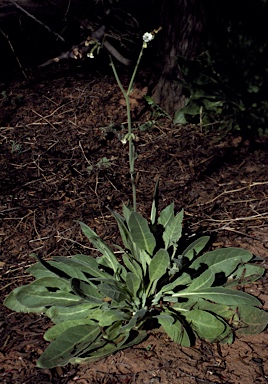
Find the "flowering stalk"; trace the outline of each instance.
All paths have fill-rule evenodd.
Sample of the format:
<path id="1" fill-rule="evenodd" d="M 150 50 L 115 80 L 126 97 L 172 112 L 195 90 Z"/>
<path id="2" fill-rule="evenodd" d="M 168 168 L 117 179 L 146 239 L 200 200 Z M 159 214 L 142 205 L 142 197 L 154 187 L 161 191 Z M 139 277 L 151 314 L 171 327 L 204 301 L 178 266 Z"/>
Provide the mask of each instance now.
<path id="1" fill-rule="evenodd" d="M 127 113 L 128 131 L 127 135 L 123 138 L 123 143 L 126 143 L 127 140 L 129 144 L 129 168 L 132 188 L 133 204 L 133 209 L 135 213 L 137 209 L 136 202 L 136 195 L 135 172 L 135 166 L 134 168 L 136 156 L 135 147 L 133 141 L 135 137 L 132 131 L 131 111 L 130 102 L 130 94 L 132 90 L 134 81 L 140 62 L 144 49 L 147 48 L 147 45 L 161 29 L 161 26 L 159 29 L 154 31 L 150 33 L 146 32 L 143 36 L 143 44 L 139 55 L 133 72 L 130 81 L 127 91 L 125 91 L 119 78 L 111 56 L 110 55 L 110 60 L 113 71 L 117 82 L 125 100 L 126 104 Z"/>

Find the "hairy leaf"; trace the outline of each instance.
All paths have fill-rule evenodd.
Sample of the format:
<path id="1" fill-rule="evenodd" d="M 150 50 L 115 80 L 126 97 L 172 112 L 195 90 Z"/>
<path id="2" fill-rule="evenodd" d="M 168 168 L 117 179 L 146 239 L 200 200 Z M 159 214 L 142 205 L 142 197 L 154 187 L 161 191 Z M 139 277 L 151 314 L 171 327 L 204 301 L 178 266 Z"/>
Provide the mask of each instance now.
<path id="1" fill-rule="evenodd" d="M 156 316 L 160 325 L 161 325 L 169 337 L 175 342 L 176 342 L 185 347 L 190 347 L 191 343 L 189 336 L 186 330 L 180 321 L 176 319 L 172 316 L 168 314 L 162 314 Z"/>
<path id="2" fill-rule="evenodd" d="M 257 280 L 264 274 L 265 270 L 264 268 L 257 265 L 251 264 L 246 264 L 246 265 L 239 267 L 233 274 L 229 275 L 229 277 L 227 283 L 223 285 L 230 287 L 231 286 L 237 286 L 237 285 L 256 281 Z"/>
<path id="3" fill-rule="evenodd" d="M 181 238 L 182 230 L 183 210 L 180 211 L 182 212 L 180 212 L 166 224 L 165 229 L 163 235 L 163 239 L 165 243 L 165 249 L 168 249 L 170 245 L 175 245 L 179 240 Z"/>
<path id="4" fill-rule="evenodd" d="M 156 244 L 155 238 L 151 232 L 146 219 L 144 218 L 139 214 L 135 212 L 132 212 L 129 217 L 128 222 L 129 229 L 131 234 L 132 240 L 137 246 L 140 250 L 144 250 L 148 252 L 149 255 L 152 255 L 154 249 Z"/>
<path id="5" fill-rule="evenodd" d="M 68 306 L 76 304 L 82 300 L 75 295 L 69 292 L 71 288 L 69 283 L 66 280 L 54 277 L 43 277 L 45 278 L 38 279 L 30 284 L 22 287 L 16 294 L 16 298 L 19 302 L 27 307 L 32 308 L 43 306 L 51 306 L 53 305 Z"/>
<path id="6" fill-rule="evenodd" d="M 199 298 L 203 298 L 219 304 L 228 305 L 247 305 L 260 306 L 260 301 L 255 297 L 243 292 L 238 291 L 225 288 L 219 287 L 204 288 L 199 290 L 191 291 L 190 286 L 184 290 L 173 294 L 174 297 L 188 298 L 192 299 Z"/>
<path id="7" fill-rule="evenodd" d="M 203 338 L 213 342 L 217 340 L 225 330 L 226 324 L 214 315 L 208 312 L 201 310 L 192 310 L 185 313 L 185 318 L 190 324 L 193 329 L 197 334 L 201 338 Z"/>
<path id="8" fill-rule="evenodd" d="M 111 249 L 108 246 L 94 231 L 85 224 L 79 221 L 82 231 L 85 235 L 90 241 L 107 259 L 109 263 L 111 268 L 113 269 L 115 273 L 119 272 L 121 269 L 120 263 L 119 263 Z"/>
<path id="9" fill-rule="evenodd" d="M 199 254 L 204 248 L 208 242 L 210 238 L 209 236 L 204 236 L 196 240 L 188 246 L 182 254 L 182 256 L 187 258 L 190 260 L 191 260 Z"/>
<path id="10" fill-rule="evenodd" d="M 29 312 L 34 313 L 38 313 L 45 312 L 46 308 L 44 306 L 42 307 L 38 304 L 36 302 L 37 307 L 29 307 L 24 305 L 20 303 L 16 297 L 16 296 L 19 292 L 24 286 L 16 288 L 5 298 L 5 299 L 3 304 L 8 308 L 14 311 L 18 312 L 29 313 Z"/>
<path id="11" fill-rule="evenodd" d="M 163 249 L 159 249 L 157 253 L 153 257 L 149 266 L 149 274 L 150 282 L 152 282 L 157 279 L 161 277 L 165 274 L 170 262 L 170 258 L 168 253 L 167 251 Z"/>
<path id="12" fill-rule="evenodd" d="M 160 214 L 158 221 L 159 224 L 163 226 L 163 228 L 167 228 L 166 227 L 170 221 L 174 219 L 175 215 L 174 214 L 174 202 L 172 202 L 172 203 L 163 209 Z"/>
<path id="13" fill-rule="evenodd" d="M 90 343 L 94 341 L 100 333 L 99 328 L 94 325 L 80 325 L 69 328 L 60 334 L 47 348 L 38 360 L 36 365 L 40 368 L 44 368 L 49 369 L 53 368 L 57 366 L 63 366 L 67 364 L 72 355 L 76 348 L 76 345 L 80 343 Z"/>
<path id="14" fill-rule="evenodd" d="M 135 274 L 131 272 L 128 272 L 126 278 L 126 282 L 128 290 L 130 291 L 134 298 L 136 296 L 139 289 L 141 285 L 141 281 L 140 277 Z"/>
<path id="15" fill-rule="evenodd" d="M 232 273 L 237 267 L 240 263 L 244 263 L 248 261 L 252 258 L 252 254 L 246 250 L 237 248 L 229 247 L 231 248 L 219 249 L 207 253 L 199 257 L 191 264 L 191 268 L 197 269 L 203 264 L 208 265 L 213 272 L 216 273 L 224 272 L 226 276 Z"/>
<path id="16" fill-rule="evenodd" d="M 268 313 L 261 309 L 251 306 L 244 305 L 239 307 L 237 311 L 240 319 L 240 323 L 238 324 L 239 328 L 237 332 L 239 334 L 255 334 L 260 333 L 267 327 L 268 323 Z"/>

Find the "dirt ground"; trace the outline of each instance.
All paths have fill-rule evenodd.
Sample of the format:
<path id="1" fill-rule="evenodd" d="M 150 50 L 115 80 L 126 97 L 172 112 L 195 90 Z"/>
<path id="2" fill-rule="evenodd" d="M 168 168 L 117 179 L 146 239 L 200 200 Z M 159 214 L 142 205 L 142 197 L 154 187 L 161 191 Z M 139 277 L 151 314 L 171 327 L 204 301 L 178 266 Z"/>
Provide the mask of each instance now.
<path id="1" fill-rule="evenodd" d="M 35 261 L 29 255 L 34 252 L 47 259 L 54 255 L 91 254 L 91 246 L 81 234 L 77 220 L 81 220 L 90 226 L 109 244 L 118 242 L 117 227 L 106 206 L 120 212 L 122 203 L 131 200 L 131 189 L 128 171 L 128 149 L 121 141 L 126 131 L 127 125 L 125 108 L 122 104 L 120 91 L 112 75 L 70 69 L 66 64 L 41 71 L 29 80 L 18 80 L 0 85 L 0 234 L 1 302 L 12 289 L 32 280 L 24 271 Z M 185 207 L 185 232 L 189 235 L 211 233 L 211 249 L 231 246 L 244 247 L 265 260 L 260 264 L 268 268 L 268 157 L 267 138 L 258 139 L 254 144 L 242 140 L 240 135 L 198 126 L 173 126 L 171 122 L 156 111 L 152 113 L 143 100 L 137 99 L 134 104 L 133 115 L 137 152 L 136 171 L 138 211 L 148 217 L 150 210 L 155 181 L 160 179 L 160 209 L 174 200 L 177 210 Z M 268 330 L 259 335 L 237 338 L 232 346 L 212 344 L 200 340 L 192 348 L 183 348 L 169 340 L 163 333 L 151 332 L 143 343 L 91 364 L 78 366 L 68 366 L 50 370 L 35 368 L 35 362 L 47 345 L 42 336 L 51 323 L 41 315 L 14 313 L 2 306 L 1 311 L 0 382 L 8 384 L 62 383 L 77 384 L 95 383 L 112 384 L 148 383 L 185 384 L 201 383 L 251 384 L 268 383 Z M 261 299 L 268 311 L 268 281 L 266 275 L 260 280 L 245 289 Z M 147 73 L 141 73 L 134 87 L 141 90 L 147 84 Z M 127 85 L 127 73 L 122 78 Z"/>

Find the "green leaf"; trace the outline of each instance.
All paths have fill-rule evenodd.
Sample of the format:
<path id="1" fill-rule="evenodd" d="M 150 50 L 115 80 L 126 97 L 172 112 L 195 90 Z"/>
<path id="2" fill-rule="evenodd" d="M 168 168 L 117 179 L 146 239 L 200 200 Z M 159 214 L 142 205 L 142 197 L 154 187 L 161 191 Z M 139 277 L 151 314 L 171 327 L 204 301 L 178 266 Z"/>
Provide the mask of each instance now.
<path id="1" fill-rule="evenodd" d="M 171 339 L 175 342 L 185 347 L 189 347 L 191 346 L 191 342 L 186 330 L 180 321 L 176 319 L 172 316 L 168 314 L 162 314 L 156 316 L 160 325 L 162 326 L 164 330 Z"/>
<path id="2" fill-rule="evenodd" d="M 158 221 L 159 224 L 163 226 L 163 228 L 167 228 L 166 227 L 170 221 L 174 219 L 175 215 L 174 214 L 174 202 L 172 202 L 172 203 L 163 209 L 160 214 Z"/>
<path id="3" fill-rule="evenodd" d="M 3 304 L 8 308 L 14 311 L 18 312 L 29 313 L 29 312 L 34 313 L 38 313 L 45 312 L 46 308 L 43 306 L 31 307 L 30 309 L 29 307 L 22 304 L 17 300 L 16 296 L 23 287 L 24 289 L 24 286 L 16 288 L 5 298 L 5 299 Z"/>
<path id="4" fill-rule="evenodd" d="M 125 267 L 131 272 L 132 272 L 138 276 L 139 278 L 143 279 L 143 274 L 142 269 L 140 265 L 136 260 L 125 254 L 122 257 Z"/>
<path id="5" fill-rule="evenodd" d="M 59 307 L 53 306 L 46 310 L 46 315 L 56 324 L 58 323 L 76 319 L 85 319 L 89 317 L 92 319 L 97 320 L 102 317 L 104 311 L 100 311 L 98 307 L 96 307 L 97 304 L 86 302 L 88 303 L 81 303 L 68 307 Z"/>
<path id="6" fill-rule="evenodd" d="M 238 308 L 238 313 L 240 320 L 240 324 L 237 325 L 240 327 L 236 332 L 238 334 L 256 334 L 260 333 L 267 327 L 268 321 L 268 313 L 265 311 L 261 309 L 251 306 L 243 305 Z"/>
<path id="7" fill-rule="evenodd" d="M 127 299 L 129 299 L 127 292 L 122 289 L 121 289 L 114 284 L 113 284 L 101 283 L 103 284 L 99 284 L 98 287 L 99 290 L 104 296 L 112 299 L 119 303 Z"/>
<path id="8" fill-rule="evenodd" d="M 141 281 L 140 277 L 135 274 L 132 272 L 128 272 L 126 278 L 126 282 L 128 290 L 129 290 L 134 297 L 136 296 L 139 289 L 141 285 Z"/>
<path id="9" fill-rule="evenodd" d="M 238 268 L 233 274 L 229 275 L 227 283 L 223 286 L 227 286 L 229 287 L 256 281 L 257 280 L 264 274 L 265 270 L 264 268 L 257 265 L 250 264 L 246 264 Z"/>
<path id="10" fill-rule="evenodd" d="M 133 249 L 132 240 L 130 234 L 128 227 L 127 229 L 126 221 L 123 217 L 116 212 L 110 209 L 109 210 L 116 220 L 117 222 L 121 237 L 121 238 L 126 249 L 127 249 L 131 251 L 131 253 L 133 253 Z"/>
<path id="11" fill-rule="evenodd" d="M 78 279 L 72 279 L 71 282 L 71 287 L 74 293 L 78 296 L 87 301 L 88 301 L 93 304 L 102 304 L 105 297 L 105 296 L 99 293 L 98 290 L 98 286 L 94 285 L 89 280 L 88 283 L 82 281 Z"/>
<path id="12" fill-rule="evenodd" d="M 72 354 L 75 349 L 77 344 L 82 343 L 92 343 L 97 337 L 100 333 L 100 331 L 98 327 L 90 325 L 79 325 L 68 329 L 63 332 L 49 345 L 45 351 L 37 361 L 37 367 L 42 368 L 50 369 L 59 366 L 63 366 L 67 364 Z"/>
<path id="13" fill-rule="evenodd" d="M 111 343 L 106 343 L 103 347 L 99 348 L 94 351 L 94 354 L 81 358 L 82 357 L 77 357 L 71 358 L 69 362 L 72 364 L 82 364 L 94 361 L 104 357 L 122 349 L 127 348 L 140 343 L 147 337 L 147 332 L 145 331 L 135 331 L 130 333 L 130 335 L 123 345 L 117 346 Z"/>
<path id="14" fill-rule="evenodd" d="M 174 294 L 171 296 L 177 297 L 193 299 L 199 298 L 203 298 L 219 304 L 228 305 L 247 305 L 260 306 L 260 301 L 256 298 L 246 293 L 238 291 L 220 287 L 216 287 L 206 288 L 198 290 L 192 291 L 189 287 L 184 290 Z"/>
<path id="15" fill-rule="evenodd" d="M 129 217 L 128 221 L 128 225 L 131 235 L 133 241 L 137 246 L 140 250 L 144 250 L 148 252 L 149 255 L 152 255 L 156 244 L 155 238 L 151 232 L 146 219 L 144 218 L 139 214 L 135 212 L 132 212 Z"/>
<path id="16" fill-rule="evenodd" d="M 87 255 L 79 254 L 77 254 L 68 259 L 66 259 L 70 261 L 70 264 L 67 260 L 67 264 L 76 269 L 76 270 L 80 270 L 95 277 L 107 278 L 111 276 L 110 275 L 104 271 L 100 270 L 99 265 L 96 260 L 96 259 L 91 256 Z M 61 261 L 66 262 L 61 259 L 61 257 L 59 257 L 60 262 Z M 58 256 L 52 259 L 54 259 L 58 260 Z"/>
<path id="17" fill-rule="evenodd" d="M 165 249 L 169 249 L 169 246 L 177 244 L 177 243 L 181 237 L 182 232 L 183 210 L 181 210 L 173 219 L 169 220 L 169 221 L 166 226 L 163 235 L 163 239 L 165 243 Z"/>
<path id="18" fill-rule="evenodd" d="M 225 249 L 218 249 L 214 251 L 208 252 L 203 255 L 199 257 L 191 264 L 191 268 L 197 269 L 203 264 L 207 264 L 214 273 L 218 273 L 223 272 L 227 276 L 231 274 L 237 267 L 240 263 L 244 263 L 248 261 L 252 258 L 252 254 L 244 249 L 230 247 Z"/>
<path id="19" fill-rule="evenodd" d="M 54 340 L 62 333 L 68 329 L 79 325 L 88 325 L 97 327 L 97 323 L 89 319 L 71 319 L 73 320 L 68 320 L 60 323 L 53 326 L 45 332 L 44 337 L 45 341 L 50 341 Z"/>
<path id="20" fill-rule="evenodd" d="M 16 292 L 16 299 L 22 304 L 30 308 L 34 308 L 44 306 L 50 306 L 54 305 L 67 306 L 77 304 L 81 299 L 73 294 L 69 292 L 71 288 L 69 282 L 63 279 L 55 277 L 44 277 L 37 280 L 26 286 L 21 287 L 21 289 Z"/>
<path id="21" fill-rule="evenodd" d="M 165 274 L 170 262 L 170 257 L 167 251 L 163 249 L 159 249 L 158 251 L 153 257 L 149 266 L 149 273 L 150 283 L 157 279 L 161 278 L 164 274 Z"/>
<path id="22" fill-rule="evenodd" d="M 99 322 L 99 326 L 104 327 L 110 326 L 112 324 L 118 321 L 122 322 L 130 319 L 130 315 L 118 310 L 109 310 L 104 312 L 103 311 L 103 315 Z"/>
<path id="23" fill-rule="evenodd" d="M 120 263 L 119 263 L 111 249 L 108 246 L 94 231 L 85 224 L 81 222 L 79 222 L 83 233 L 96 248 L 106 257 L 109 263 L 111 268 L 113 269 L 115 273 L 118 273 L 121 269 Z"/>
<path id="24" fill-rule="evenodd" d="M 210 238 L 209 236 L 204 236 L 200 238 L 191 243 L 185 250 L 182 254 L 182 256 L 187 258 L 190 260 L 191 260 L 199 254 L 204 248 L 208 242 Z"/>
<path id="25" fill-rule="evenodd" d="M 207 339 L 212 342 L 216 341 L 221 334 L 225 331 L 225 323 L 224 323 L 214 315 L 208 312 L 200 310 L 192 310 L 184 314 L 185 318 L 190 324 L 192 328 L 197 334 L 201 338 Z"/>
<path id="26" fill-rule="evenodd" d="M 209 269 L 202 273 L 201 275 L 194 279 L 187 289 L 189 291 L 202 290 L 200 289 L 211 287 L 215 279 L 215 275 L 211 270 L 211 268 L 209 268 Z"/>
<path id="27" fill-rule="evenodd" d="M 36 278 L 37 279 L 44 277 L 52 277 L 59 276 L 53 272 L 52 272 L 39 262 L 35 263 L 37 264 L 34 264 L 27 269 L 26 272 L 30 274 Z M 49 263 L 51 263 L 50 261 Z"/>

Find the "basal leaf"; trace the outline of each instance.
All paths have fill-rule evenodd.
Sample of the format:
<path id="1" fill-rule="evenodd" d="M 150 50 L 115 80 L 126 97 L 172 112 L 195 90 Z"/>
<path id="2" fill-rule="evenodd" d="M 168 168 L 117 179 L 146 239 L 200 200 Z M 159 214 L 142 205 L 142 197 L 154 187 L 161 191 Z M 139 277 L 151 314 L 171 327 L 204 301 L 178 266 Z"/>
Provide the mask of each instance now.
<path id="1" fill-rule="evenodd" d="M 113 284 L 102 283 L 98 285 L 98 287 L 99 291 L 106 297 L 116 301 L 118 303 L 130 298 L 129 297 L 127 293 L 127 292 Z"/>
<path id="2" fill-rule="evenodd" d="M 126 278 L 126 282 L 128 290 L 129 290 L 134 297 L 136 296 L 139 289 L 141 285 L 141 281 L 140 277 L 135 274 L 132 272 L 128 272 Z"/>
<path id="3" fill-rule="evenodd" d="M 135 212 L 132 212 L 129 217 L 128 222 L 128 226 L 131 234 L 132 240 L 137 246 L 140 250 L 144 250 L 148 252 L 149 255 L 152 255 L 156 244 L 156 242 L 154 237 L 150 230 L 149 226 L 146 219 L 144 218 L 139 214 Z"/>
<path id="4" fill-rule="evenodd" d="M 170 221 L 174 219 L 175 215 L 174 214 L 174 202 L 171 203 L 171 204 L 164 208 L 161 212 L 159 216 L 158 223 L 164 227 L 162 228 L 166 228 L 166 227 Z"/>
<path id="5" fill-rule="evenodd" d="M 65 264 L 71 269 L 75 271 L 76 271 L 78 276 L 72 275 L 72 277 L 81 279 L 85 279 L 82 277 L 84 274 L 79 277 L 79 271 L 84 272 L 94 277 L 110 277 L 109 274 L 105 273 L 106 272 L 100 270 L 99 265 L 96 260 L 96 259 L 91 256 L 87 255 L 79 254 L 77 254 L 69 258 L 59 256 L 53 257 L 53 260 L 58 261 Z"/>
<path id="6" fill-rule="evenodd" d="M 98 327 L 97 323 L 89 319 L 75 319 L 71 320 L 68 320 L 60 323 L 53 326 L 45 332 L 44 337 L 45 341 L 50 341 L 54 340 L 62 333 L 68 329 L 79 325 L 88 325 Z"/>
<path id="7" fill-rule="evenodd" d="M 223 272 L 227 276 L 233 272 L 237 267 L 240 263 L 244 263 L 248 261 L 252 258 L 252 254 L 244 249 L 229 247 L 231 248 L 218 249 L 214 251 L 208 252 L 203 255 L 199 257 L 191 264 L 191 268 L 198 269 L 203 263 L 209 266 L 211 270 L 215 273 L 219 273 Z"/>
<path id="8" fill-rule="evenodd" d="M 210 268 L 209 268 L 199 276 L 192 281 L 192 282 L 187 289 L 189 291 L 191 291 L 200 290 L 204 288 L 211 287 L 215 279 L 215 275 L 211 270 Z"/>
<path id="9" fill-rule="evenodd" d="M 200 310 L 192 310 L 185 313 L 185 318 L 190 324 L 192 328 L 197 334 L 201 338 L 203 338 L 213 342 L 217 340 L 225 330 L 226 327 L 224 323 L 214 315 L 208 312 Z"/>
<path id="10" fill-rule="evenodd" d="M 68 329 L 63 332 L 49 345 L 45 351 L 37 361 L 37 367 L 42 368 L 50 369 L 58 366 L 62 366 L 66 365 L 72 356 L 72 352 L 74 351 L 77 344 L 82 343 L 92 343 L 97 338 L 100 333 L 100 331 L 98 327 L 90 325 L 78 325 Z"/>
<path id="11" fill-rule="evenodd" d="M 14 289 L 5 299 L 3 304 L 8 308 L 14 311 L 18 312 L 29 313 L 29 312 L 34 313 L 38 313 L 45 312 L 46 308 L 44 306 L 42 307 L 29 307 L 24 305 L 20 303 L 16 297 L 16 296 L 19 292 L 24 286 L 23 287 L 19 287 Z"/>
<path id="12" fill-rule="evenodd" d="M 110 210 L 111 214 L 113 215 L 117 222 L 121 237 L 121 238 L 126 249 L 130 250 L 133 254 L 133 248 L 132 241 L 129 230 L 127 227 L 125 218 L 120 215 L 116 212 L 112 210 Z"/>
<path id="13" fill-rule="evenodd" d="M 39 262 L 35 263 L 37 264 L 34 264 L 27 269 L 26 272 L 30 274 L 36 278 L 37 279 L 44 277 L 53 277 L 57 276 L 57 275 L 49 270 L 43 265 Z"/>
<path id="14" fill-rule="evenodd" d="M 260 333 L 267 327 L 268 323 L 268 313 L 265 311 L 261 309 L 251 306 L 244 305 L 239 307 L 237 311 L 240 319 L 239 325 L 235 325 L 239 327 L 239 329 L 235 332 L 238 334 L 256 334 Z"/>
<path id="15" fill-rule="evenodd" d="M 138 276 L 139 278 L 143 279 L 143 274 L 142 269 L 139 263 L 134 259 L 129 256 L 124 254 L 123 256 L 122 256 L 125 267 L 131 272 L 132 272 Z"/>
<path id="16" fill-rule="evenodd" d="M 236 286 L 240 284 L 243 284 L 256 281 L 257 280 L 264 274 L 265 270 L 264 268 L 257 265 L 251 264 L 247 264 L 238 268 L 233 274 L 229 275 L 228 282 L 224 285 L 229 287 L 232 286 Z"/>
<path id="17" fill-rule="evenodd" d="M 133 209 L 128 206 L 124 204 L 123 204 L 122 208 L 123 212 L 123 215 L 126 221 L 127 222 L 128 222 L 131 212 L 133 212 Z"/>
<path id="18" fill-rule="evenodd" d="M 170 262 L 170 257 L 167 251 L 163 249 L 159 249 L 158 251 L 153 257 L 149 266 L 149 273 L 150 283 L 157 279 L 161 278 L 164 274 L 165 274 Z"/>
<path id="19" fill-rule="evenodd" d="M 173 294 L 174 297 L 188 298 L 192 300 L 199 297 L 219 304 L 228 305 L 247 305 L 260 306 L 260 301 L 253 296 L 243 292 L 235 290 L 219 287 L 204 288 L 199 290 L 191 291 L 189 287 L 181 291 Z"/>
<path id="20" fill-rule="evenodd" d="M 157 316 L 156 316 L 159 323 L 170 338 L 175 342 L 185 347 L 189 347 L 191 346 L 191 342 L 186 330 L 180 321 L 176 319 L 172 316 L 164 313 Z"/>
<path id="21" fill-rule="evenodd" d="M 134 331 L 136 332 L 131 332 L 129 338 L 125 341 L 123 345 L 121 345 L 118 347 L 111 343 L 104 344 L 106 345 L 101 348 L 98 348 L 90 357 L 90 355 L 86 357 L 80 358 L 82 357 L 77 357 L 70 359 L 70 363 L 73 364 L 83 364 L 85 363 L 94 361 L 111 354 L 119 350 L 130 347 L 137 344 L 141 343 L 147 336 L 147 332 L 145 331 Z"/>
<path id="22" fill-rule="evenodd" d="M 89 317 L 91 319 L 98 320 L 102 317 L 103 313 L 99 308 L 99 304 L 97 308 L 96 306 L 97 304 L 86 302 L 88 303 L 79 303 L 75 305 L 68 307 L 59 307 L 53 306 L 46 310 L 46 315 L 56 324 L 58 323 L 76 319 L 85 319 Z"/>
<path id="23" fill-rule="evenodd" d="M 130 319 L 130 315 L 123 312 L 119 310 L 109 310 L 104 312 L 103 311 L 103 315 L 99 322 L 99 326 L 104 327 L 110 326 L 112 324 L 119 321 L 120 322 L 126 321 Z"/>
<path id="24" fill-rule="evenodd" d="M 108 246 L 92 229 L 85 224 L 79 221 L 82 231 L 92 244 L 106 257 L 110 265 L 110 266 L 114 271 L 116 274 L 121 268 L 120 263 L 119 263 L 111 249 Z"/>
<path id="25" fill-rule="evenodd" d="M 90 282 L 89 280 L 88 283 L 78 279 L 72 279 L 71 282 L 72 291 L 78 296 L 87 301 L 93 304 L 93 303 L 98 304 L 102 304 L 105 297 L 105 295 L 99 293 L 98 291 L 98 287 Z"/>
<path id="26" fill-rule="evenodd" d="M 183 210 L 180 211 L 175 217 L 168 222 L 165 228 L 163 235 L 163 239 L 165 243 L 165 249 L 167 249 L 172 245 L 178 244 L 177 243 L 181 237 L 182 232 Z"/>
<path id="27" fill-rule="evenodd" d="M 58 278 L 54 277 L 43 277 L 45 278 L 38 279 L 26 286 L 21 287 L 21 289 L 16 292 L 16 298 L 19 302 L 27 307 L 32 308 L 43 306 L 49 306 L 56 305 L 67 306 L 77 304 L 81 299 L 68 291 L 72 290 L 71 289 L 69 282 L 63 279 Z"/>
<path id="28" fill-rule="evenodd" d="M 182 256 L 187 258 L 190 260 L 191 260 L 199 254 L 204 248 L 208 242 L 210 238 L 209 236 L 204 236 L 200 238 L 191 243 L 185 250 L 182 254 Z"/>

